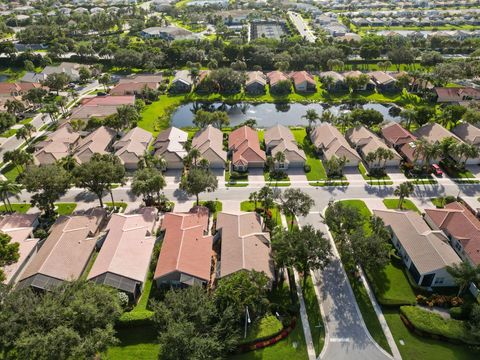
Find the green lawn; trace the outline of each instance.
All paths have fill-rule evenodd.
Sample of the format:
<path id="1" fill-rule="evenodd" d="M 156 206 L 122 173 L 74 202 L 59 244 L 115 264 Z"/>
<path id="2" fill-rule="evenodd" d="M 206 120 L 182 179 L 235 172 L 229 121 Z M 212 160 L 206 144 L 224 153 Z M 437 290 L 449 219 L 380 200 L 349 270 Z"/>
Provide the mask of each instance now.
<path id="1" fill-rule="evenodd" d="M 313 282 L 311 277 L 309 276 L 306 285 L 303 289 L 303 294 L 307 312 L 313 343 L 315 348 L 315 352 L 318 357 L 324 345 L 325 337 L 325 330 L 322 318 L 318 301 L 315 292 Z"/>
<path id="2" fill-rule="evenodd" d="M 309 165 L 311 170 L 305 174 L 308 180 L 309 181 L 327 180 L 327 175 L 321 160 L 316 156 L 314 148 L 310 141 L 306 135 L 306 128 L 296 128 L 291 130 L 294 136 L 297 143 L 301 146 L 304 151 L 307 158 L 306 165 Z"/>
<path id="3" fill-rule="evenodd" d="M 419 336 L 409 331 L 400 319 L 399 310 L 390 308 L 383 308 L 383 312 L 390 329 L 401 354 L 404 360 L 415 360 L 419 359 L 426 360 L 478 360 L 480 350 L 463 345 L 455 345 L 443 341 L 430 339 Z M 404 345 L 400 344 L 401 339 Z"/>
<path id="4" fill-rule="evenodd" d="M 107 355 L 107 359 L 114 360 L 156 360 L 161 346 L 156 342 L 157 334 L 153 326 L 142 326 L 140 327 L 136 327 L 132 329 L 119 329 L 117 333 L 120 343 L 116 346 L 109 348 Z"/>
<path id="5" fill-rule="evenodd" d="M 246 338 L 241 341 L 247 343 L 260 338 L 269 336 L 277 333 L 281 331 L 283 327 L 281 321 L 277 319 L 277 317 L 273 315 L 267 315 L 257 321 L 254 321 L 252 325 L 248 329 Z"/>
<path id="6" fill-rule="evenodd" d="M 366 219 L 371 216 L 371 212 L 363 200 L 341 200 L 340 202 L 343 204 L 348 206 L 357 208 L 360 212 L 361 215 Z"/>
<path id="7" fill-rule="evenodd" d="M 17 129 L 8 129 L 10 130 L 6 130 L 4 133 L 0 134 L 0 137 L 8 138 L 15 135 L 17 131 Z"/>
<path id="8" fill-rule="evenodd" d="M 24 125 L 31 122 L 33 119 L 32 117 L 27 117 L 29 118 L 26 118 L 20 121 L 19 123 Z"/>
<path id="9" fill-rule="evenodd" d="M 213 218 L 215 219 L 217 218 L 217 214 L 222 211 L 223 207 L 223 206 L 222 202 L 218 201 L 214 201 L 215 205 L 215 212 L 213 214 Z M 199 201 L 200 205 L 205 205 L 211 201 Z"/>
<path id="10" fill-rule="evenodd" d="M 230 180 L 231 172 L 227 170 L 225 172 L 225 183 L 227 187 L 247 187 L 248 185 L 248 173 L 241 173 L 243 177 L 238 178 L 235 180 Z"/>
<path id="11" fill-rule="evenodd" d="M 118 201 L 115 201 L 115 207 L 120 207 L 120 211 L 121 213 L 125 212 L 126 209 L 128 205 L 127 203 Z M 113 207 L 113 203 L 111 202 L 104 202 L 105 206 L 109 207 Z"/>
<path id="12" fill-rule="evenodd" d="M 87 265 L 80 278 L 82 279 L 80 280 L 86 280 L 88 276 L 90 271 L 93 266 L 98 255 L 98 251 L 95 251 L 93 255 L 90 259 Z"/>
<path id="13" fill-rule="evenodd" d="M 23 172 L 21 168 L 19 167 L 14 166 L 13 164 L 9 163 L 9 164 L 5 166 L 2 170 L 2 174 L 9 180 L 13 182 L 16 182 L 16 180 L 19 174 L 20 174 Z"/>
<path id="14" fill-rule="evenodd" d="M 77 205 L 76 203 L 56 203 L 56 210 L 59 216 L 60 215 L 71 215 L 75 209 L 76 209 Z"/>
<path id="15" fill-rule="evenodd" d="M 359 165 L 359 170 L 364 180 L 366 180 L 369 184 L 374 185 L 392 185 L 393 183 L 388 175 L 385 174 L 384 176 L 378 177 L 373 176 L 369 175 L 367 170 L 362 162 Z"/>
<path id="16" fill-rule="evenodd" d="M 12 210 L 15 212 L 26 214 L 28 211 L 31 207 L 31 205 L 27 203 L 11 203 Z M 0 212 L 4 212 L 8 210 L 5 207 L 5 205 L 1 205 L 0 208 Z"/>
<path id="17" fill-rule="evenodd" d="M 397 305 L 414 304 L 416 301 L 416 296 L 406 276 L 403 264 L 397 264 L 396 261 L 391 261 L 384 269 L 377 271 L 368 274 L 369 281 L 375 293 L 378 302 L 383 305 Z"/>
<path id="18" fill-rule="evenodd" d="M 408 199 L 404 199 L 403 203 L 402 204 L 402 210 L 410 210 L 415 211 L 418 213 L 420 213 L 419 209 L 418 209 L 412 201 Z M 383 202 L 388 209 L 398 209 L 399 199 L 389 198 L 391 199 L 384 199 Z"/>
<path id="19" fill-rule="evenodd" d="M 141 119 L 138 123 L 138 126 L 150 132 L 155 136 L 162 130 L 167 129 L 170 125 L 170 116 L 175 110 L 177 106 L 181 104 L 185 97 L 184 95 L 160 95 L 159 100 L 145 107 L 141 114 Z"/>
<path id="20" fill-rule="evenodd" d="M 240 203 L 240 210 L 243 211 L 247 212 L 251 212 L 255 211 L 255 203 L 251 201 L 244 201 Z M 271 211 L 272 217 L 277 223 L 277 224 L 281 226 L 281 221 L 280 212 L 277 206 L 273 206 L 275 207 L 268 209 Z M 263 209 L 261 200 L 260 202 L 259 200 L 257 203 L 257 208 L 262 209 Z"/>

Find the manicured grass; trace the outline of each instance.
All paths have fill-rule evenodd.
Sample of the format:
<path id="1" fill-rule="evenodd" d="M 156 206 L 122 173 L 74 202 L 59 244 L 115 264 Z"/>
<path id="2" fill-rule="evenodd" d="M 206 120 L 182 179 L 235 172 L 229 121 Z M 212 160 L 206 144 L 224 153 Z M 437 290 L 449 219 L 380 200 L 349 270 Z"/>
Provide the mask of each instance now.
<path id="1" fill-rule="evenodd" d="M 213 219 L 216 219 L 219 212 L 221 212 L 223 208 L 223 206 L 222 202 L 218 201 L 213 201 L 215 204 L 215 212 L 213 214 Z M 212 201 L 199 201 L 200 205 L 205 205 Z"/>
<path id="2" fill-rule="evenodd" d="M 120 342 L 118 345 L 110 348 L 107 353 L 107 359 L 114 360 L 154 360 L 158 358 L 158 354 L 160 349 L 160 345 L 156 341 L 158 334 L 153 326 L 143 326 L 139 327 L 136 327 L 132 329 L 118 329 L 117 336 Z"/>
<path id="3" fill-rule="evenodd" d="M 386 265 L 386 267 L 380 270 L 368 273 L 368 278 L 377 298 L 378 302 L 383 305 L 396 305 L 415 304 L 416 300 L 415 294 L 406 276 L 404 268 L 402 264 L 398 264 L 394 261 L 392 261 Z"/>
<path id="4" fill-rule="evenodd" d="M 243 211 L 247 212 L 251 212 L 255 211 L 255 203 L 252 201 L 244 201 L 240 203 L 240 210 Z M 281 226 L 281 221 L 280 212 L 277 206 L 273 207 L 269 209 L 271 211 L 272 219 L 274 219 L 277 223 L 277 224 Z M 257 204 L 257 209 L 263 209 L 262 201 L 258 201 Z"/>
<path id="5" fill-rule="evenodd" d="M 59 216 L 60 215 L 71 215 L 77 206 L 77 204 L 75 203 L 56 203 L 56 210 Z"/>
<path id="6" fill-rule="evenodd" d="M 0 134 L 0 137 L 8 138 L 15 135 L 17 131 L 17 129 L 10 129 L 4 132 L 5 133 Z"/>
<path id="7" fill-rule="evenodd" d="M 342 200 L 341 203 L 348 206 L 352 207 L 357 208 L 362 216 L 366 219 L 370 217 L 371 213 L 364 201 L 360 200 Z"/>
<path id="8" fill-rule="evenodd" d="M 26 118 L 20 121 L 19 123 L 24 125 L 31 122 L 33 119 L 32 117 L 27 117 L 29 118 Z"/>
<path id="9" fill-rule="evenodd" d="M 306 285 L 303 289 L 303 294 L 307 312 L 313 343 L 315 348 L 315 352 L 318 357 L 324 345 L 325 337 L 325 330 L 322 318 L 318 301 L 316 295 L 312 279 L 309 275 Z"/>
<path id="10" fill-rule="evenodd" d="M 86 280 L 88 276 L 90 271 L 93 266 L 98 255 L 98 251 L 95 251 L 93 255 L 91 257 L 87 265 L 80 278 L 82 279 L 80 280 Z"/>
<path id="11" fill-rule="evenodd" d="M 19 167 L 17 167 L 10 163 L 11 164 L 6 165 L 2 170 L 2 174 L 9 180 L 13 182 L 16 182 L 16 180 L 19 174 L 20 174 L 23 172 L 21 168 Z"/>
<path id="12" fill-rule="evenodd" d="M 415 306 L 402 306 L 399 311 L 413 324 L 415 328 L 428 333 L 446 337 L 451 339 L 458 340 L 471 344 L 479 344 L 478 339 L 476 341 L 466 326 L 466 322 L 453 319 L 446 319 L 438 314 L 431 312 Z"/>
<path id="13" fill-rule="evenodd" d="M 392 185 L 393 183 L 388 175 L 386 175 L 378 177 L 369 175 L 368 172 L 363 163 L 359 163 L 359 170 L 364 180 L 366 180 L 369 184 L 374 185 Z"/>
<path id="14" fill-rule="evenodd" d="M 28 212 L 28 211 L 31 207 L 31 205 L 27 203 L 11 203 L 11 207 L 14 212 L 20 213 L 24 214 Z M 7 210 L 7 208 L 5 208 L 5 205 L 1 205 L 0 208 L 0 212 L 6 212 Z M 8 208 L 8 212 L 10 209 L 11 208 Z"/>
<path id="15" fill-rule="evenodd" d="M 305 174 L 308 180 L 309 181 L 327 180 L 327 175 L 321 160 L 316 156 L 313 146 L 310 141 L 306 135 L 306 128 L 297 128 L 291 130 L 294 136 L 297 143 L 301 146 L 304 151 L 307 158 L 306 165 L 309 165 L 311 170 Z"/>
<path id="16" fill-rule="evenodd" d="M 127 208 L 128 204 L 124 202 L 116 201 L 115 202 L 115 207 L 120 207 L 120 212 L 123 213 L 124 213 L 126 208 Z M 105 206 L 109 207 L 113 207 L 113 203 L 111 202 L 104 202 Z"/>
<path id="17" fill-rule="evenodd" d="M 228 187 L 244 187 L 248 186 L 248 173 L 242 173 L 242 177 L 238 178 L 235 180 L 230 180 L 231 172 L 227 170 L 225 172 L 225 185 Z"/>
<path id="18" fill-rule="evenodd" d="M 141 114 L 142 119 L 138 122 L 138 126 L 150 132 L 155 136 L 162 130 L 167 129 L 170 125 L 170 115 L 174 112 L 175 108 L 181 104 L 185 97 L 184 95 L 160 95 L 159 99 L 151 104 L 145 107 Z"/>
<path id="19" fill-rule="evenodd" d="M 428 360 L 474 360 L 479 358 L 479 350 L 465 345 L 456 345 L 443 341 L 430 339 L 419 336 L 409 331 L 400 319 L 399 310 L 391 308 L 383 308 L 383 312 L 390 329 L 401 354 L 404 360 L 413 360 L 417 359 Z M 403 340 L 403 345 L 399 342 Z"/>
<path id="20" fill-rule="evenodd" d="M 410 210 L 415 211 L 418 213 L 420 213 L 419 209 L 418 209 L 412 201 L 408 199 L 404 199 L 403 203 L 402 204 L 402 210 Z M 398 205 L 399 203 L 399 199 L 395 199 L 391 198 L 389 199 L 384 199 L 383 202 L 388 209 L 399 209 Z"/>
<path id="21" fill-rule="evenodd" d="M 254 322 L 248 329 L 246 338 L 241 340 L 244 342 L 249 342 L 261 338 L 276 334 L 281 331 L 283 327 L 281 321 L 277 319 L 274 315 L 268 315 Z"/>

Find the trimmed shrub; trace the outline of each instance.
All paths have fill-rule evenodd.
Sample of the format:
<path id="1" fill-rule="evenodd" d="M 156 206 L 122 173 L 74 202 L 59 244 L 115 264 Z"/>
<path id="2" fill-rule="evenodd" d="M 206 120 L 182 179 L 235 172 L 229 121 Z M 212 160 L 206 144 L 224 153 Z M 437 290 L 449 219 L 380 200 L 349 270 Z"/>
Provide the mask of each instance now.
<path id="1" fill-rule="evenodd" d="M 305 164 L 304 167 L 304 171 L 305 173 L 309 173 L 311 170 L 311 166 L 307 164 Z"/>
<path id="2" fill-rule="evenodd" d="M 450 315 L 453 319 L 460 320 L 465 320 L 466 318 L 466 314 L 464 314 L 464 311 L 462 307 L 451 307 L 449 311 Z"/>
<path id="3" fill-rule="evenodd" d="M 117 323 L 117 328 L 132 328 L 147 325 L 152 325 L 152 319 L 154 312 L 147 310 L 140 310 L 136 311 L 127 312 L 123 313 Z"/>
<path id="4" fill-rule="evenodd" d="M 464 321 L 452 319 L 446 319 L 438 314 L 424 310 L 419 307 L 413 306 L 403 306 L 399 308 L 401 313 L 415 329 L 418 332 L 422 335 L 427 334 L 435 338 L 435 336 L 455 341 L 463 342 L 467 344 L 478 344 L 480 343 L 471 336 Z"/>

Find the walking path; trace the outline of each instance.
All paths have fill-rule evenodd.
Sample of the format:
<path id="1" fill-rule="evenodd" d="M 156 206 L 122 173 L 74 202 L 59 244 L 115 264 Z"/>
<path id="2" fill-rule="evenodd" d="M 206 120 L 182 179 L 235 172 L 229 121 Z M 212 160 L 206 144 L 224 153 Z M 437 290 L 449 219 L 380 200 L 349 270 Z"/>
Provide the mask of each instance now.
<path id="1" fill-rule="evenodd" d="M 333 256 L 331 263 L 322 271 L 314 271 L 314 283 L 318 289 L 317 296 L 321 295 L 318 300 L 325 315 L 324 322 L 327 334 L 324 347 L 320 355 L 319 359 L 338 360 L 388 360 L 393 358 L 375 342 L 368 331 L 362 317 L 348 279 L 333 241 L 330 235 L 328 236 L 332 246 Z M 321 221 L 319 213 L 311 213 L 307 217 L 298 219 L 300 225 L 312 224 L 316 228 L 321 230 L 328 235 L 328 229 Z"/>
<path id="2" fill-rule="evenodd" d="M 300 315 L 304 333 L 307 349 L 309 360 L 315 360 L 316 358 L 315 348 L 314 348 L 307 312 L 302 290 L 300 283 L 300 278 L 298 273 L 295 268 L 293 270 L 297 295 L 299 300 L 300 308 Z M 288 229 L 287 222 L 285 215 L 281 212 L 281 218 L 282 226 L 286 229 Z"/>

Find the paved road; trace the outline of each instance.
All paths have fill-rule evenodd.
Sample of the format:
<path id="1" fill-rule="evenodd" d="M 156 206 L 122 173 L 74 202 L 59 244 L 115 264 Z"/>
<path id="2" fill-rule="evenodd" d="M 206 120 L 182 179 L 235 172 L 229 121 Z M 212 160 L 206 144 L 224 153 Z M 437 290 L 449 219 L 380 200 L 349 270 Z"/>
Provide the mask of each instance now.
<path id="1" fill-rule="evenodd" d="M 303 18 L 300 14 L 290 11 L 289 10 L 288 14 L 291 21 L 296 28 L 297 30 L 303 38 L 309 42 L 314 42 L 316 41 L 316 37 L 312 32 Z"/>
<path id="2" fill-rule="evenodd" d="M 315 271 L 315 277 L 321 299 L 322 313 L 326 315 L 324 321 L 327 335 L 325 345 L 319 359 L 338 360 L 387 360 L 392 358 L 376 344 L 369 335 L 362 318 L 357 307 L 356 301 L 338 255 L 334 250 L 335 256 L 331 263 L 323 272 Z M 300 219 L 300 225 L 312 224 L 314 227 L 326 232 L 325 226 L 322 222 L 318 213 L 314 213 Z"/>

